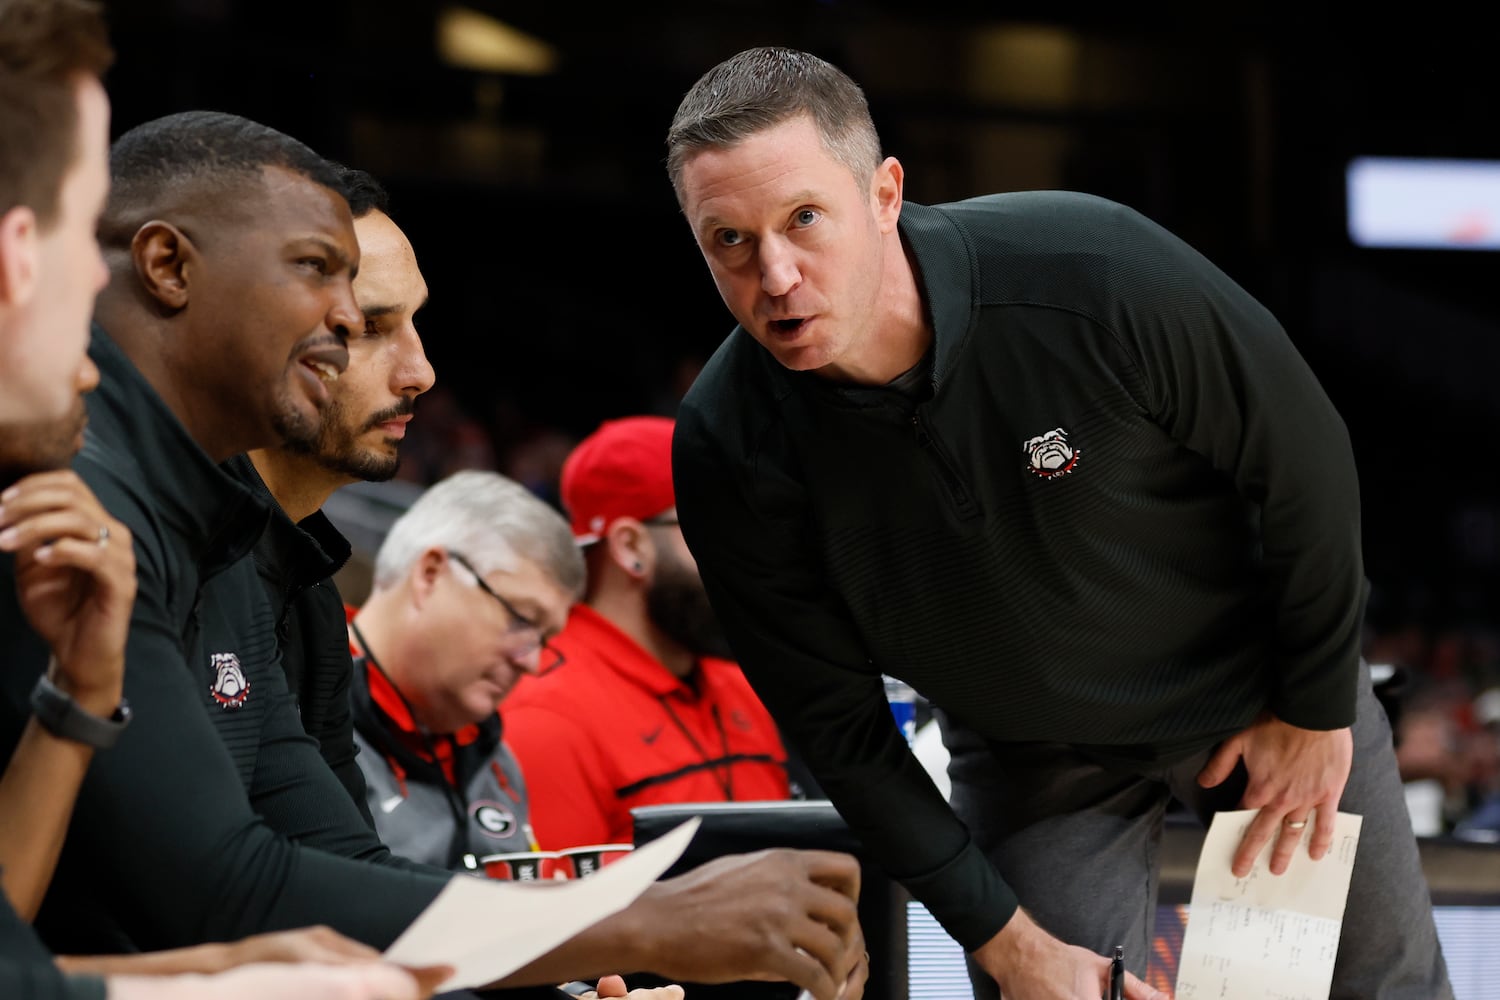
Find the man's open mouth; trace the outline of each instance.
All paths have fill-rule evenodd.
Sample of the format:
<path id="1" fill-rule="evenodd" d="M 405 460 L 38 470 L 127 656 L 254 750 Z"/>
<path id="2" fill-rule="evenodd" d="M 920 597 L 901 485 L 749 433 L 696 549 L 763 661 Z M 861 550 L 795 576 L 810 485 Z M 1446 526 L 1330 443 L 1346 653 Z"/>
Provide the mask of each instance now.
<path id="1" fill-rule="evenodd" d="M 338 343 L 325 343 L 307 350 L 299 358 L 301 364 L 307 368 L 324 384 L 331 384 L 337 381 L 339 377 L 348 367 L 349 355 L 347 348 Z"/>
<path id="2" fill-rule="evenodd" d="M 337 381 L 340 374 L 339 370 L 332 365 L 325 362 L 312 359 L 303 360 L 303 364 L 310 368 L 324 383 L 330 384 Z"/>

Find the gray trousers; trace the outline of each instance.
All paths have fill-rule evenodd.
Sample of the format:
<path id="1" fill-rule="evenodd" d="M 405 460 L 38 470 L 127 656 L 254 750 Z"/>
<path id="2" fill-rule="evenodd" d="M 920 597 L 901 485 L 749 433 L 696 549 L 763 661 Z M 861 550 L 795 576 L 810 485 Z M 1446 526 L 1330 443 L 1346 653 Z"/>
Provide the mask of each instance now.
<path id="1" fill-rule="evenodd" d="M 1247 779 L 1242 765 L 1222 786 L 1201 790 L 1194 780 L 1212 751 L 1206 751 L 1168 769 L 1136 773 L 1104 764 L 1063 744 L 990 742 L 938 712 L 950 758 L 951 806 L 1039 924 L 1060 939 L 1104 955 L 1123 943 L 1130 971 L 1143 977 L 1152 934 L 1158 887 L 1158 853 L 1166 808 L 1174 795 L 1206 823 L 1216 811 L 1236 809 Z M 1365 668 L 1353 728 L 1353 768 L 1339 808 L 1364 816 L 1334 973 L 1331 1000 L 1451 1000 L 1453 995 L 1436 935 L 1428 891 L 1403 796 L 1388 720 L 1375 695 Z M 995 982 L 971 961 L 970 974 L 977 1000 L 1000 997 Z"/>

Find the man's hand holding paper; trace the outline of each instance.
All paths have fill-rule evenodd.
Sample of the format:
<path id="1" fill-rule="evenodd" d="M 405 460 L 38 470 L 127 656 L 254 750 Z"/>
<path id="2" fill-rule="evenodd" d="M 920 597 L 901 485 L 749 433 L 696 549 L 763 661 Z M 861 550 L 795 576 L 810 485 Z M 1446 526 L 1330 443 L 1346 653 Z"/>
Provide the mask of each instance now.
<path id="1" fill-rule="evenodd" d="M 1324 857 L 1335 837 L 1334 818 L 1352 766 L 1352 736 L 1349 728 L 1326 731 L 1301 729 L 1268 715 L 1219 746 L 1197 779 L 1201 787 L 1213 787 L 1225 781 L 1243 759 L 1249 780 L 1241 802 L 1242 808 L 1259 810 L 1235 853 L 1230 866 L 1237 878 L 1246 876 L 1264 846 L 1275 838 L 1275 847 L 1269 859 L 1269 871 L 1276 876 L 1285 873 L 1297 847 L 1312 826 L 1308 853 L 1313 860 Z"/>

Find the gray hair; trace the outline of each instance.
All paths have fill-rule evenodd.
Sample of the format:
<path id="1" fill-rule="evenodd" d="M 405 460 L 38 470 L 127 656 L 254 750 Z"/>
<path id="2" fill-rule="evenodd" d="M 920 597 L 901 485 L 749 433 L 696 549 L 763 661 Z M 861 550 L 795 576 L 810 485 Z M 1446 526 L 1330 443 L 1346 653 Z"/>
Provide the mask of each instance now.
<path id="1" fill-rule="evenodd" d="M 494 472 L 469 470 L 457 472 L 427 489 L 391 527 L 377 554 L 373 581 L 376 591 L 395 585 L 424 552 L 433 548 L 453 549 L 467 559 L 480 574 L 514 571 L 522 560 L 536 564 L 574 597 L 580 596 L 585 580 L 585 565 L 567 521 L 555 509 L 523 486 Z"/>
<path id="2" fill-rule="evenodd" d="M 681 204 L 681 176 L 687 160 L 702 149 L 731 147 L 751 136 L 800 115 L 810 115 L 829 154 L 849 168 L 862 186 L 867 185 L 881 161 L 881 146 L 862 89 L 844 72 L 822 59 L 802 51 L 776 47 L 747 49 L 714 67 L 694 84 L 678 107 L 667 136 L 669 176 Z"/>

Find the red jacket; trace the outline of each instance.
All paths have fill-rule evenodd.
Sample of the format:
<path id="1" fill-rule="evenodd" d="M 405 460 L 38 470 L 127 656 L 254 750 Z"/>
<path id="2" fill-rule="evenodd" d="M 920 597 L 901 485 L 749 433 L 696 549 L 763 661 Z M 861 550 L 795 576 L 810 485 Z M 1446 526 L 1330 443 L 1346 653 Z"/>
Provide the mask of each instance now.
<path id="1" fill-rule="evenodd" d="M 561 667 L 543 677 L 525 677 L 501 705 L 505 736 L 526 775 L 533 826 L 543 850 L 591 844 L 632 842 L 631 807 L 656 804 L 787 799 L 786 757 L 774 723 L 734 663 L 715 659 L 701 659 L 690 684 L 676 677 L 613 624 L 586 605 L 579 604 L 554 644 L 565 656 Z"/>

